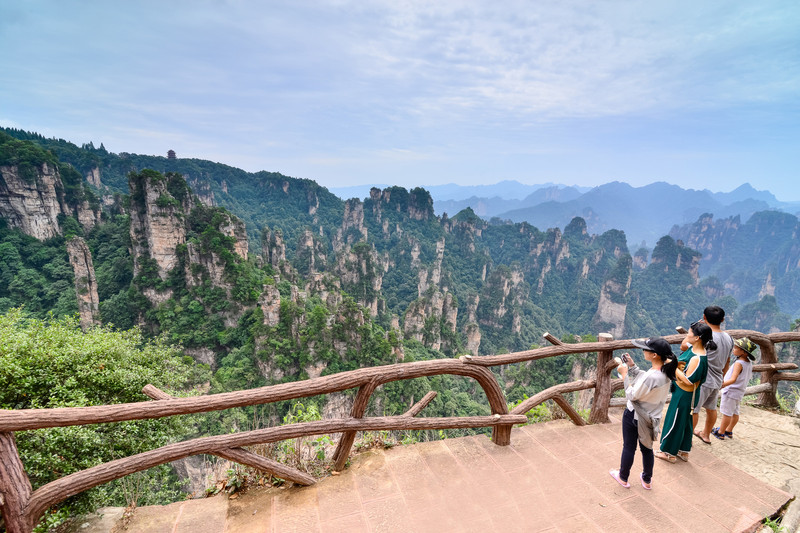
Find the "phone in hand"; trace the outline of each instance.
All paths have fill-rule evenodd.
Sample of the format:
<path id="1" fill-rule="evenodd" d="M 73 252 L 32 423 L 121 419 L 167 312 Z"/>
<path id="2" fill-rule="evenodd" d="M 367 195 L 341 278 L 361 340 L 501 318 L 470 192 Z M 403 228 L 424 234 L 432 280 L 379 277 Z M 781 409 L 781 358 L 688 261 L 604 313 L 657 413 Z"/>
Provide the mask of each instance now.
<path id="1" fill-rule="evenodd" d="M 624 363 L 628 366 L 633 366 L 634 363 L 631 357 L 628 353 L 623 353 L 622 355 L 622 359 Z"/>

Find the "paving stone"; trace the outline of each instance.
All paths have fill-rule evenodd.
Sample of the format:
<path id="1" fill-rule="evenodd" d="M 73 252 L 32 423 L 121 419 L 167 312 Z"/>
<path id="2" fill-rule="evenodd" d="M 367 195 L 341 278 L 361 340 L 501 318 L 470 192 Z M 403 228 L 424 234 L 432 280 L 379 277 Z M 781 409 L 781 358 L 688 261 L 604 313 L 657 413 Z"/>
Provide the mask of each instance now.
<path id="1" fill-rule="evenodd" d="M 218 495 L 213 497 L 209 498 L 188 501 L 184 503 L 176 523 L 173 533 L 224 533 L 228 506 L 228 495 Z"/>
<path id="2" fill-rule="evenodd" d="M 550 453 L 563 460 L 570 458 L 581 453 L 580 449 L 565 438 L 563 434 L 554 430 L 549 431 L 544 431 L 536 433 L 534 437 L 537 441 L 547 448 Z"/>
<path id="3" fill-rule="evenodd" d="M 370 530 L 365 517 L 360 512 L 339 517 L 328 521 L 322 522 L 320 526 L 322 533 L 368 533 Z"/>
<path id="4" fill-rule="evenodd" d="M 304 532 L 312 533 L 320 531 L 320 520 L 317 501 L 317 487 L 294 487 L 276 495 L 273 501 L 273 529 L 274 533 L 295 532 L 299 533 Z"/>
<path id="5" fill-rule="evenodd" d="M 178 502 L 164 506 L 149 506 L 137 508 L 134 512 L 133 516 L 128 525 L 128 531 L 152 533 L 172 533 L 182 507 L 186 502 Z"/>
<path id="6" fill-rule="evenodd" d="M 225 532 L 248 533 L 263 533 L 272 531 L 273 517 L 273 499 L 281 490 L 271 487 L 254 487 L 240 494 L 238 498 L 228 501 L 227 515 Z"/>
<path id="7" fill-rule="evenodd" d="M 578 513 L 564 519 L 558 521 L 555 525 L 558 531 L 571 533 L 574 532 L 584 532 L 589 533 L 602 531 L 583 513 Z"/>
<path id="8" fill-rule="evenodd" d="M 672 509 L 664 509 L 645 498 L 634 493 L 631 497 L 621 501 L 619 505 L 624 510 L 631 515 L 635 523 L 649 532 L 657 532 L 694 531 L 692 528 L 688 529 L 684 526 L 691 523 L 690 517 L 681 514 L 682 521 L 676 522 L 670 518 L 676 510 Z"/>
<path id="9" fill-rule="evenodd" d="M 358 465 L 358 468 L 353 471 L 356 487 L 363 504 L 376 499 L 381 499 L 398 495 L 399 489 L 393 479 L 390 472 L 385 463 L 385 455 L 378 451 L 371 451 L 369 457 Z"/>
<path id="10" fill-rule="evenodd" d="M 703 508 L 702 502 L 692 501 L 687 501 L 685 491 L 681 494 L 674 492 L 673 488 L 681 491 L 681 487 L 677 484 L 669 486 L 660 486 L 654 484 L 651 492 L 652 496 L 648 495 L 641 495 L 646 498 L 661 509 L 682 509 L 685 514 L 690 517 L 693 531 L 705 531 L 709 532 L 718 531 L 724 531 L 724 526 L 712 518 Z"/>
<path id="11" fill-rule="evenodd" d="M 690 463 L 655 461 L 653 491 L 644 490 L 638 480 L 642 458 L 637 450 L 628 490 L 618 485 L 608 474 L 609 469 L 618 467 L 622 447 L 619 417 L 611 417 L 613 422 L 599 426 L 574 427 L 568 420 L 513 429 L 510 447 L 497 447 L 483 435 L 384 450 L 372 450 L 354 457 L 348 470 L 307 487 L 251 489 L 232 501 L 222 497 L 137 509 L 129 533 L 196 533 L 371 532 L 412 532 L 611 531 L 615 532 L 748 531 L 790 499 L 790 494 L 764 483 L 701 448 L 693 450 Z"/>
<path id="12" fill-rule="evenodd" d="M 540 490 L 530 492 L 515 494 L 515 498 L 524 526 L 524 531 L 542 531 L 553 528 L 553 521 L 554 517 L 552 512 L 545 504 L 544 493 Z"/>
<path id="13" fill-rule="evenodd" d="M 398 495 L 392 497 L 380 500 L 374 500 L 363 503 L 364 515 L 371 531 L 380 532 L 390 532 L 409 531 L 411 526 L 411 515 L 402 498 Z"/>
<path id="14" fill-rule="evenodd" d="M 352 471 L 347 470 L 338 476 L 332 476 L 324 480 L 316 485 L 316 491 L 319 513 L 322 520 L 330 520 L 343 515 L 348 515 L 361 511 L 361 500 L 358 492 L 356 488 L 355 477 Z"/>

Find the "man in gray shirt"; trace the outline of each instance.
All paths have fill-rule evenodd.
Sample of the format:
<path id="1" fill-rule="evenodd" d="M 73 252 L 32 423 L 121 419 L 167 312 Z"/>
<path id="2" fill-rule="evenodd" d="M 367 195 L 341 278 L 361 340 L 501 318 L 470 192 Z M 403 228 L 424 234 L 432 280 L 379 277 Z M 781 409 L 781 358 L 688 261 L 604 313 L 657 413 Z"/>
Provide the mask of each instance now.
<path id="1" fill-rule="evenodd" d="M 710 435 L 717 418 L 717 401 L 724 374 L 726 373 L 730 363 L 730 357 L 734 344 L 733 340 L 730 335 L 721 330 L 721 325 L 724 320 L 725 312 L 720 306 L 709 306 L 704 309 L 702 321 L 708 324 L 712 330 L 713 341 L 717 344 L 717 350 L 707 352 L 708 368 L 708 373 L 705 381 L 698 390 L 699 400 L 693 412 L 693 421 L 694 435 L 707 444 L 710 444 Z M 706 418 L 703 430 L 696 429 L 699 418 L 700 408 L 706 408 Z M 681 346 L 681 350 L 689 349 L 685 339 Z"/>

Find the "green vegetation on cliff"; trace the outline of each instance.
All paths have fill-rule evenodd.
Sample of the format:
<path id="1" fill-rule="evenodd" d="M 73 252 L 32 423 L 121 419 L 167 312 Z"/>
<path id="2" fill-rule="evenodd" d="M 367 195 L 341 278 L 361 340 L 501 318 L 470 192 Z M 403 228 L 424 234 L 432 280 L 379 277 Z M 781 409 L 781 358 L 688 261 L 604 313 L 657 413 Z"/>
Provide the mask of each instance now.
<path id="1" fill-rule="evenodd" d="M 74 407 L 144 401 L 141 388 L 149 383 L 173 394 L 184 395 L 188 386 L 208 380 L 208 371 L 159 339 L 145 340 L 138 330 L 116 331 L 99 326 L 83 333 L 74 318 L 40 320 L 18 309 L 12 309 L 0 316 L 0 409 Z M 171 417 L 163 419 L 44 429 L 16 433 L 17 446 L 34 489 L 63 476 L 104 462 L 149 450 L 186 437 L 193 429 L 189 417 Z M 115 481 L 71 498 L 49 513 L 43 522 L 51 525 L 69 514 L 84 512 L 105 505 L 126 505 L 126 486 Z M 140 495 L 139 505 L 171 502 L 180 496 L 180 484 L 167 465 L 152 469 L 139 477 L 147 488 Z"/>

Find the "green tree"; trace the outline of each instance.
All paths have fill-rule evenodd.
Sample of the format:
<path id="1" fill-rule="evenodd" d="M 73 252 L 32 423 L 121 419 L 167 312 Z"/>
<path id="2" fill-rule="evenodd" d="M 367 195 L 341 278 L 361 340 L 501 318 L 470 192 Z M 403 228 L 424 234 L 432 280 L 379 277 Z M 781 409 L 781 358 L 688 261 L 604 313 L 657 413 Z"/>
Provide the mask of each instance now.
<path id="1" fill-rule="evenodd" d="M 34 318 L 15 308 L 0 316 L 0 409 L 73 407 L 145 401 L 140 389 L 150 383 L 172 394 L 183 395 L 191 383 L 208 380 L 208 370 L 157 339 L 150 341 L 144 339 L 138 330 L 116 331 L 101 327 L 82 332 L 75 317 L 45 320 Z M 36 488 L 65 475 L 105 462 L 149 450 L 179 440 L 191 432 L 190 416 L 161 419 L 24 431 L 16 434 L 18 448 L 32 485 Z M 102 505 L 124 505 L 126 498 L 121 483 L 111 483 L 71 498 L 52 510 L 48 517 L 63 517 L 65 513 L 82 513 Z M 165 503 L 179 496 L 177 479 L 166 465 L 149 470 L 146 478 L 153 482 L 141 504 Z"/>

